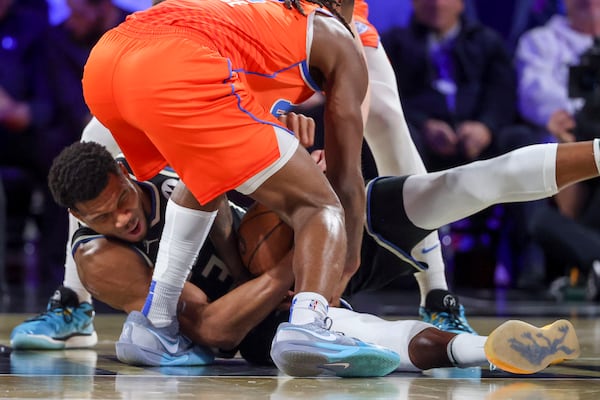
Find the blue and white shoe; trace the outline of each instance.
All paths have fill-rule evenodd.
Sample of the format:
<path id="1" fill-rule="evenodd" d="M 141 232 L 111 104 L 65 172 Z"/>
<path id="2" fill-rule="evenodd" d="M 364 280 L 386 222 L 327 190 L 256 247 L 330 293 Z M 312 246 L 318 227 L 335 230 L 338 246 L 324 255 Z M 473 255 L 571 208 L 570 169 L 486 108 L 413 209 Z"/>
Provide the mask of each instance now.
<path id="1" fill-rule="evenodd" d="M 56 350 L 74 348 L 85 348 L 95 346 L 98 339 L 92 322 L 95 314 L 93 306 L 87 302 L 80 303 L 75 292 L 67 287 L 61 286 L 55 292 L 48 302 L 47 311 L 22 323 L 13 329 L 10 338 L 10 344 L 15 349 L 27 349 Z"/>
<path id="2" fill-rule="evenodd" d="M 459 302 L 458 298 L 446 290 L 436 289 L 429 292 L 426 298 L 426 302 L 425 307 L 419 307 L 419 314 L 423 321 L 431 324 L 441 330 L 458 334 L 465 333 L 477 334 L 475 330 L 470 326 L 465 316 L 464 308 Z"/>
<path id="3" fill-rule="evenodd" d="M 399 355 L 393 351 L 383 347 L 366 343 L 354 338 L 347 337 L 340 333 L 331 331 L 325 327 L 325 323 L 314 322 L 309 324 L 297 325 L 285 322 L 280 324 L 272 343 L 271 352 L 271 357 L 276 366 L 285 374 L 296 377 L 308 376 L 331 375 L 342 377 L 378 377 L 387 375 L 396 369 L 401 361 Z"/>
<path id="4" fill-rule="evenodd" d="M 132 365 L 153 366 L 190 366 L 211 364 L 214 360 L 214 354 L 210 349 L 193 344 L 189 339 L 179 333 L 179 326 L 176 320 L 170 325 L 162 328 L 154 327 L 147 317 L 140 312 L 134 311 L 129 314 L 125 322 L 119 339 L 116 343 L 116 356 L 121 362 Z"/>

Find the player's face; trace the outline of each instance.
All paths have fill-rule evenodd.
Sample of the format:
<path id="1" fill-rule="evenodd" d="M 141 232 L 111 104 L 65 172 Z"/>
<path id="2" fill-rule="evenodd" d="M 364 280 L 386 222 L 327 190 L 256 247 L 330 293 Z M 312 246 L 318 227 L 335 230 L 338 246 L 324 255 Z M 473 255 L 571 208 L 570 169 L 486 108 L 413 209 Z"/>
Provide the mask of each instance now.
<path id="1" fill-rule="evenodd" d="M 147 232 L 147 223 L 142 200 L 143 193 L 137 185 L 123 173 L 117 175 L 109 174 L 108 184 L 97 198 L 87 201 L 78 203 L 75 210 L 70 211 L 79 219 L 95 231 L 103 235 L 114 237 L 130 242 L 137 242 L 142 240 Z"/>

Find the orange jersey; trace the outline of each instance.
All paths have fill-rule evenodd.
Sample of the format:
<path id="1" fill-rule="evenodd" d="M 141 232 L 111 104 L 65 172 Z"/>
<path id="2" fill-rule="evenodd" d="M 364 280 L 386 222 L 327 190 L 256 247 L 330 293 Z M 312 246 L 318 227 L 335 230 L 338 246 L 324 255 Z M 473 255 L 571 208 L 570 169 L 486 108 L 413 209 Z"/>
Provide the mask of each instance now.
<path id="1" fill-rule="evenodd" d="M 363 46 L 377 48 L 379 45 L 379 35 L 375 27 L 368 21 L 368 5 L 365 0 L 355 0 L 353 18 L 358 33 L 359 33 Z"/>
<path id="2" fill-rule="evenodd" d="M 169 0 L 147 10 L 135 13 L 128 18 L 141 23 L 160 26 L 168 25 L 194 30 L 208 39 L 216 51 L 224 57 L 230 60 L 231 68 L 250 89 L 254 98 L 275 116 L 288 111 L 292 105 L 301 103 L 313 95 L 319 89 L 309 75 L 307 47 L 310 46 L 307 37 L 312 28 L 314 12 L 319 6 L 309 3 L 303 3 L 306 16 L 295 10 L 290 10 L 284 7 L 282 2 L 274 0 L 256 1 L 222 0 Z"/>

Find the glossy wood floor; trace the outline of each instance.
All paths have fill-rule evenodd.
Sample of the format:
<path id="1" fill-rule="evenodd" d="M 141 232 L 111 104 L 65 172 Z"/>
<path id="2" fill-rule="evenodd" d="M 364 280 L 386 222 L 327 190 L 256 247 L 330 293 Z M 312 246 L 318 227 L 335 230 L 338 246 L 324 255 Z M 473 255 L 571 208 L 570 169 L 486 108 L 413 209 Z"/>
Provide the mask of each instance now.
<path id="1" fill-rule="evenodd" d="M 341 379 L 337 378 L 293 379 L 279 375 L 276 369 L 250 366 L 240 359 L 220 360 L 211 367 L 175 368 L 136 368 L 119 363 L 115 358 L 114 341 L 118 338 L 124 318 L 123 314 L 103 314 L 96 317 L 96 327 L 100 343 L 92 350 L 49 351 L 45 352 L 15 351 L 5 348 L 0 353 L 0 399 L 215 399 L 401 399 L 439 399 L 454 400 L 483 399 L 547 399 L 596 400 L 600 398 L 600 321 L 596 318 L 570 318 L 577 330 L 583 352 L 579 359 L 551 367 L 540 373 L 529 376 L 518 376 L 486 368 L 429 370 L 423 373 L 394 373 L 384 378 L 370 379 Z M 0 314 L 0 344 L 7 344 L 11 329 L 31 314 Z M 471 325 L 482 334 L 487 334 L 504 319 L 489 317 L 469 317 Z M 552 317 L 522 318 L 538 326 L 553 321 Z"/>

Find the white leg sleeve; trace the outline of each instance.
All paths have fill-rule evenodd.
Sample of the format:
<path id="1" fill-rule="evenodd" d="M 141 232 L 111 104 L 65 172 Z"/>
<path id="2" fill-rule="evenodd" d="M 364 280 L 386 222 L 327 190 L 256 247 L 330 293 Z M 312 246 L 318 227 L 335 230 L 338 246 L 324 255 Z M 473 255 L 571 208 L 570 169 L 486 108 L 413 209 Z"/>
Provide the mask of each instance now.
<path id="1" fill-rule="evenodd" d="M 177 304 L 184 284 L 201 248 L 204 244 L 218 211 L 206 211 L 193 209 L 181 206 L 169 198 L 165 213 L 165 223 L 161 237 L 149 293 L 142 311 L 155 326 L 160 327 L 169 325 L 176 316 Z"/>
<path id="2" fill-rule="evenodd" d="M 333 322 L 331 329 L 335 331 L 343 332 L 346 336 L 357 338 L 365 342 L 371 343 L 383 346 L 393 350 L 400 355 L 401 362 L 397 370 L 404 371 L 421 371 L 411 363 L 408 351 L 408 346 L 412 338 L 420 332 L 433 326 L 424 322 L 415 320 L 405 320 L 389 321 L 370 314 L 360 313 L 341 308 L 329 307 L 329 316 Z"/>
<path id="3" fill-rule="evenodd" d="M 113 157 L 117 156 L 121 151 L 119 147 L 113 137 L 110 131 L 105 127 L 94 117 L 93 117 L 83 130 L 81 140 L 83 142 L 95 142 L 100 144 L 106 147 Z"/>
<path id="4" fill-rule="evenodd" d="M 91 302 L 92 298 L 91 294 L 84 287 L 78 275 L 77 267 L 72 255 L 71 248 L 71 239 L 78 226 L 76 218 L 69 214 L 69 229 L 68 238 L 66 246 L 65 263 L 65 271 L 63 285 L 71 289 L 77 293 L 80 302 Z"/>
<path id="5" fill-rule="evenodd" d="M 466 165 L 434 173 L 410 176 L 404 184 L 404 199 L 406 212 L 410 220 L 419 227 L 426 229 L 434 229 L 469 216 L 491 205 L 501 203 L 537 200 L 557 194 L 556 173 L 556 162 L 557 144 L 538 144 L 517 149 L 502 156 L 483 161 L 474 162 Z"/>
<path id="6" fill-rule="evenodd" d="M 377 49 L 368 47 L 365 50 L 369 74 L 370 94 L 370 105 L 365 134 L 365 138 L 374 157 L 379 175 L 384 176 L 394 176 L 426 173 L 425 167 L 410 135 L 403 112 L 399 96 L 394 72 L 381 43 Z"/>
<path id="7" fill-rule="evenodd" d="M 404 115 L 398 91 L 394 72 L 382 44 L 377 49 L 368 47 L 365 50 L 369 72 L 370 94 L 370 106 L 365 133 L 365 138 L 373 155 L 380 176 L 395 176 L 421 174 L 426 174 L 426 169 L 420 156 L 412 140 Z M 433 232 L 427 238 L 416 245 L 411 255 L 429 266 L 428 270 L 415 274 L 421 292 L 421 306 L 425 306 L 425 299 L 428 292 L 433 289 L 448 289 L 445 274 L 445 267 L 437 231 Z"/>

